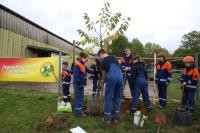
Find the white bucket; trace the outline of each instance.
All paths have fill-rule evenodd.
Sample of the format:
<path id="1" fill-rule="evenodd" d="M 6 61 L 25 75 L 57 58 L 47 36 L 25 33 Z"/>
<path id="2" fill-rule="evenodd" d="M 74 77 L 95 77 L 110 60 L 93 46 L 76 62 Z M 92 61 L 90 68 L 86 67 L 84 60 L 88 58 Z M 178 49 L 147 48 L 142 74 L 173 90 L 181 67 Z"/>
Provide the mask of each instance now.
<path id="1" fill-rule="evenodd" d="M 136 111 L 134 114 L 134 124 L 138 126 L 140 125 L 141 111 Z"/>

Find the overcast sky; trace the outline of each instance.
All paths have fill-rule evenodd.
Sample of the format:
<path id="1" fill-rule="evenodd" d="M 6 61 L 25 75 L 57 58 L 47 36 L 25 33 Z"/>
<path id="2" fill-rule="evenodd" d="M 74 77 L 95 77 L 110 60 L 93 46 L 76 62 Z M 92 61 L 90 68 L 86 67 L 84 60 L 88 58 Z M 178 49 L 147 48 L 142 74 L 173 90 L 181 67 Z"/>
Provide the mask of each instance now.
<path id="1" fill-rule="evenodd" d="M 137 38 L 144 44 L 147 42 L 152 42 L 157 43 L 171 52 L 172 52 L 179 47 L 182 35 L 183 35 L 193 30 L 200 30 L 200 0 L 107 0 L 111 5 L 111 12 L 121 12 L 125 16 L 131 17 L 130 27 L 125 33 L 130 42 L 133 38 Z M 0 0 L 0 3 L 4 5 L 29 19 L 54 33 L 70 41 L 79 39 L 79 36 L 77 32 L 79 28 L 83 29 L 84 25 L 82 17 L 85 12 L 89 14 L 93 18 L 98 15 L 98 13 L 103 6 L 103 2 L 106 0 Z"/>

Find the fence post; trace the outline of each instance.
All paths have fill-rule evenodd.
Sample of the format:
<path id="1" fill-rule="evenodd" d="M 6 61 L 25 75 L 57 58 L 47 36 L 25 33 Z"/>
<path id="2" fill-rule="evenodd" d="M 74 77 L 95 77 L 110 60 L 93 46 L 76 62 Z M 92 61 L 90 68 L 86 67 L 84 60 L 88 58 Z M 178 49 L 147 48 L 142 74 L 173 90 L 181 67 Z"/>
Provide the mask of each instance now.
<path id="1" fill-rule="evenodd" d="M 155 105 L 156 95 L 156 86 L 155 82 L 156 68 L 156 53 L 154 53 L 154 64 L 153 77 L 153 83 L 154 81 L 153 85 L 154 87 L 152 88 L 154 88 L 153 101 L 153 105 Z"/>
<path id="2" fill-rule="evenodd" d="M 62 88 L 62 73 L 61 75 L 62 71 L 62 67 L 61 69 L 62 66 L 61 63 L 62 65 L 62 61 L 61 57 L 62 59 L 62 54 L 60 50 L 59 53 L 59 90 L 58 94 L 60 94 L 61 96 L 62 92 L 61 94 Z"/>
<path id="3" fill-rule="evenodd" d="M 73 40 L 73 62 L 75 62 L 75 40 Z"/>
<path id="4" fill-rule="evenodd" d="M 198 67 L 199 63 L 198 61 L 199 61 L 198 57 L 198 53 L 195 53 L 195 63 L 197 68 L 200 68 Z M 199 88 L 197 83 L 197 88 L 196 99 L 199 100 Z"/>

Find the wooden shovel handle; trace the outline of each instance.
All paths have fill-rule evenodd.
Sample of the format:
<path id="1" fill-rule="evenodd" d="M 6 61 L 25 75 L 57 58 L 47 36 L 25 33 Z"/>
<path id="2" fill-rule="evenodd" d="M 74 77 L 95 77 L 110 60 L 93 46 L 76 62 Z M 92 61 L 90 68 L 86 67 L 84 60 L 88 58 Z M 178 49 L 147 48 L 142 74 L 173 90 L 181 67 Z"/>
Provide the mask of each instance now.
<path id="1" fill-rule="evenodd" d="M 163 123 L 160 123 L 158 129 L 157 128 L 157 133 L 160 133 L 161 124 Z"/>

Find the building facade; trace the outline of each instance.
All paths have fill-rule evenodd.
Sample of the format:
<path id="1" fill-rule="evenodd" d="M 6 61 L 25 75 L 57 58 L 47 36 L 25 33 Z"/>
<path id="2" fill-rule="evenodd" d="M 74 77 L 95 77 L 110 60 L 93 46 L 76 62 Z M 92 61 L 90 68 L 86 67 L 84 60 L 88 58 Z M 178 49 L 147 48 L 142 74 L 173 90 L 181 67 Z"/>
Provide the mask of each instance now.
<path id="1" fill-rule="evenodd" d="M 72 55 L 73 51 L 73 44 L 70 42 L 62 38 L 55 34 L 40 26 L 28 19 L 15 12 L 0 4 L 0 57 L 49 57 L 53 56 L 58 55 L 58 52 L 61 51 L 63 55 Z M 75 52 L 76 54 L 81 53 L 82 49 L 76 46 L 75 48 Z M 69 57 L 72 58 L 72 56 Z"/>

